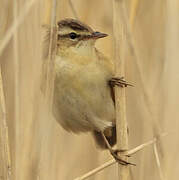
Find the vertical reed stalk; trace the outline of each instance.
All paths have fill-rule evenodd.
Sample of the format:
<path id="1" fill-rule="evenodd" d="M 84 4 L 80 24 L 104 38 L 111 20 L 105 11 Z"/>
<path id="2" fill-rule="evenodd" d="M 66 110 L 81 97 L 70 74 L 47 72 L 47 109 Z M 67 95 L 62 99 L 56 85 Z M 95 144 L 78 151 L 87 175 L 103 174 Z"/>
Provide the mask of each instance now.
<path id="1" fill-rule="evenodd" d="M 57 0 L 53 0 L 52 2 L 51 13 L 51 18 L 50 39 L 48 59 L 47 66 L 47 83 L 45 89 L 46 87 L 46 92 L 47 102 L 50 103 L 50 107 L 51 107 L 53 94 L 54 78 L 54 64 L 56 52 L 56 14 Z"/>
<path id="2" fill-rule="evenodd" d="M 16 123 L 15 124 L 15 138 L 16 148 L 16 152 L 19 152 L 20 145 L 19 142 L 19 134 L 18 134 L 20 131 L 19 126 L 20 114 L 20 107 L 19 96 L 20 98 L 19 89 L 19 51 L 18 53 L 19 49 L 18 35 L 18 31 L 15 31 L 13 37 L 13 47 L 14 59 L 13 63 L 14 67 L 14 114 L 14 119 Z M 17 0 L 14 0 L 13 7 L 13 16 L 14 22 L 17 19 L 18 15 L 18 4 Z M 14 173 L 16 176 L 18 169 L 18 161 L 15 161 L 15 166 Z"/>
<path id="3" fill-rule="evenodd" d="M 130 23 L 131 27 L 133 27 L 136 15 L 139 3 L 139 0 L 133 0 L 131 1 L 130 14 Z"/>
<path id="4" fill-rule="evenodd" d="M 115 53 L 115 68 L 116 66 L 115 72 L 117 77 L 124 77 L 125 73 L 125 46 L 126 48 L 125 39 L 125 31 L 123 19 L 124 15 L 125 5 L 123 0 L 113 0 L 113 27 L 114 33 Z M 128 148 L 128 137 L 127 130 L 126 109 L 126 105 L 125 88 L 117 88 L 117 86 L 115 90 L 116 104 L 116 115 L 117 135 L 117 145 L 118 149 L 123 150 L 127 150 Z M 129 176 L 129 167 L 118 164 L 118 178 L 121 180 L 127 180 Z M 127 157 L 124 157 L 124 160 L 127 160 Z"/>
<path id="5" fill-rule="evenodd" d="M 74 6 L 74 2 L 73 4 L 72 0 L 69 0 L 69 4 L 71 8 L 73 14 L 75 18 L 75 19 L 79 20 L 77 12 Z"/>
<path id="6" fill-rule="evenodd" d="M 0 68 L 0 150 L 0 162 L 1 166 L 0 171 L 0 180 L 1 178 L 3 179 L 10 180 L 11 170 L 11 163 L 9 147 L 8 129 L 6 119 L 6 114 L 5 101 L 4 96 L 3 85 L 1 71 L 1 66 Z"/>

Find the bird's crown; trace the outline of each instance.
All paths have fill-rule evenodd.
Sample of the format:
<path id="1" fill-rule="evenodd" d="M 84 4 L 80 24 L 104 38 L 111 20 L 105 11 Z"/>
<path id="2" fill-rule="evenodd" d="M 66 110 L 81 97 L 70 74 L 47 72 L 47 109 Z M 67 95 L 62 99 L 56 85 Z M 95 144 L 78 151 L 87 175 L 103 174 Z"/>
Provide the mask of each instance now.
<path id="1" fill-rule="evenodd" d="M 103 33 L 93 31 L 93 29 L 84 23 L 80 22 L 79 20 L 71 19 L 65 19 L 58 22 L 58 40 L 63 39 L 69 39 L 73 41 L 85 40 L 92 39 L 96 39 L 100 38 L 105 37 L 108 35 Z"/>

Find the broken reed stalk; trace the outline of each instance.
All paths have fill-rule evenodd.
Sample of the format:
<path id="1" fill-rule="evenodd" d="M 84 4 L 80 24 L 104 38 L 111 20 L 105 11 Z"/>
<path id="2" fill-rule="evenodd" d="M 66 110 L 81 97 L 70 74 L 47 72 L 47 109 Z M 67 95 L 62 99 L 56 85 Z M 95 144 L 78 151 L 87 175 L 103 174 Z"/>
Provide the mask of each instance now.
<path id="1" fill-rule="evenodd" d="M 114 33 L 115 53 L 115 75 L 118 77 L 124 77 L 125 73 L 125 50 L 126 46 L 124 22 L 123 23 L 124 17 L 123 19 L 125 7 L 125 1 L 123 0 L 113 0 L 113 29 Z M 117 137 L 117 148 L 120 150 L 128 150 L 128 137 L 127 128 L 126 109 L 126 105 L 125 88 L 119 88 L 115 87 L 116 117 Z M 129 177 L 129 166 L 125 166 L 118 164 L 118 179 L 123 180 L 127 180 Z M 126 156 L 122 156 L 123 160 L 128 161 L 128 159 Z"/>

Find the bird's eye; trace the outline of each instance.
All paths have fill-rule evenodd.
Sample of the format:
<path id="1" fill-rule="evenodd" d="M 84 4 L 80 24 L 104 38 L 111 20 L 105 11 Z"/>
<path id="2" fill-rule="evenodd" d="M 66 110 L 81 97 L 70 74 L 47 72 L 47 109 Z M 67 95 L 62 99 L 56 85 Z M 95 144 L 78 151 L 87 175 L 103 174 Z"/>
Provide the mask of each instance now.
<path id="1" fill-rule="evenodd" d="M 73 39 L 77 38 L 77 34 L 73 32 L 72 31 L 69 35 L 71 39 Z"/>

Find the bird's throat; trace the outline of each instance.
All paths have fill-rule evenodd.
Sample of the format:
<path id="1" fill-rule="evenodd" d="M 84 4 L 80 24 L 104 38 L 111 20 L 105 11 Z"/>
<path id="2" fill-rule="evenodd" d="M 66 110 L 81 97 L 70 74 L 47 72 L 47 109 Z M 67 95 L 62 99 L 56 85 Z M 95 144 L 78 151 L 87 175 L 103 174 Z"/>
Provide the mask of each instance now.
<path id="1" fill-rule="evenodd" d="M 79 43 L 75 46 L 70 48 L 71 50 L 72 51 L 77 54 L 79 54 L 79 56 L 81 56 L 94 57 L 95 55 L 95 49 L 94 44 L 89 43 L 88 41 L 84 41 L 84 42 Z"/>

